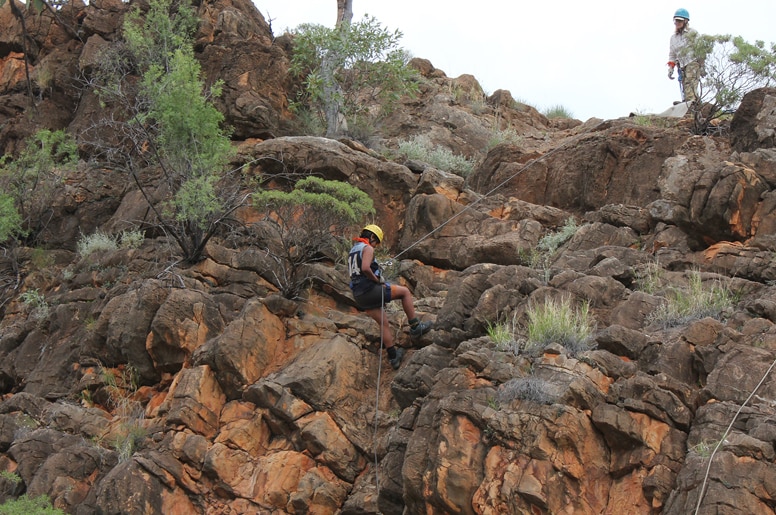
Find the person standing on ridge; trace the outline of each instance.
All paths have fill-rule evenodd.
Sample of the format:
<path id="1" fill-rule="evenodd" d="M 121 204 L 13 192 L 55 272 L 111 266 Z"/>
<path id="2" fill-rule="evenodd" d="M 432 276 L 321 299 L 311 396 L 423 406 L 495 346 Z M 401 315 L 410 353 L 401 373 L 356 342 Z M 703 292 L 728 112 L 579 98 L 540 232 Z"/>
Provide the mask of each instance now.
<path id="1" fill-rule="evenodd" d="M 694 56 L 692 50 L 692 43 L 699 33 L 689 27 L 690 14 L 685 8 L 678 8 L 675 13 L 673 18 L 675 30 L 670 39 L 668 68 L 668 78 L 673 80 L 675 68 L 678 68 L 682 80 L 683 96 L 683 102 L 694 102 L 698 100 L 697 89 L 702 70 L 702 66 Z"/>
<path id="2" fill-rule="evenodd" d="M 382 229 L 378 225 L 371 224 L 364 227 L 348 255 L 348 268 L 350 279 L 350 284 L 357 306 L 378 323 L 381 329 L 382 340 L 387 352 L 389 361 L 393 369 L 399 369 L 404 353 L 404 349 L 395 347 L 391 330 L 384 308 L 385 304 L 394 300 L 400 300 L 410 326 L 410 336 L 419 337 L 431 330 L 430 322 L 421 322 L 415 315 L 413 296 L 407 287 L 385 283 L 378 264 L 374 259 L 374 248 L 382 242 L 384 237 Z"/>

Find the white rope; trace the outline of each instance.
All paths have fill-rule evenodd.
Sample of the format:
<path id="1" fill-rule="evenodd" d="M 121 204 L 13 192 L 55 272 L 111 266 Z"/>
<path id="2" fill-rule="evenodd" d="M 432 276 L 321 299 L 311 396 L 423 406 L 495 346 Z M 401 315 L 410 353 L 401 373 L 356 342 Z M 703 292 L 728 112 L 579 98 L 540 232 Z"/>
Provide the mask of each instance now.
<path id="1" fill-rule="evenodd" d="M 557 147 L 525 164 L 521 167 L 513 174 L 498 184 L 475 201 L 469 204 L 463 209 L 449 218 L 437 227 L 426 234 L 396 255 L 394 258 L 395 259 L 410 250 L 455 219 L 479 203 L 487 198 L 514 178 L 531 166 L 538 163 L 566 146 L 562 147 Z M 585 134 L 582 134 L 573 139 L 572 143 L 581 138 Z"/>
<path id="2" fill-rule="evenodd" d="M 378 367 L 376 389 L 375 411 L 374 420 L 373 444 L 375 467 L 376 491 L 376 500 L 379 496 L 380 487 L 379 474 L 378 443 L 377 441 L 378 423 L 379 399 L 381 380 L 382 353 L 384 344 L 383 339 L 383 325 L 385 322 L 385 286 L 381 284 L 381 302 L 380 343 L 378 351 Z"/>
<path id="3" fill-rule="evenodd" d="M 775 359 L 765 373 L 761 379 L 744 402 L 738 409 L 738 410 L 715 447 L 709 459 L 704 478 L 698 498 L 698 502 L 693 515 L 698 515 L 705 492 L 711 468 L 712 462 L 717 452 L 724 442 L 742 410 L 748 403 L 776 365 L 776 359 Z"/>

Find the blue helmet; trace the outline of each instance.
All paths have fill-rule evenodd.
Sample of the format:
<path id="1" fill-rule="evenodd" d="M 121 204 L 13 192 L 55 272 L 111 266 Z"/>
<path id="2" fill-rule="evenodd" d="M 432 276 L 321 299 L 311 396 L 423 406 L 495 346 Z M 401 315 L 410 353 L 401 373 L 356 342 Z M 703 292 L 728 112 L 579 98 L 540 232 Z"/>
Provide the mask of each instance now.
<path id="1" fill-rule="evenodd" d="M 688 11 L 687 10 L 683 8 L 678 8 L 680 9 L 677 9 L 674 15 L 674 18 L 682 18 L 688 21 L 690 20 L 690 16 Z"/>

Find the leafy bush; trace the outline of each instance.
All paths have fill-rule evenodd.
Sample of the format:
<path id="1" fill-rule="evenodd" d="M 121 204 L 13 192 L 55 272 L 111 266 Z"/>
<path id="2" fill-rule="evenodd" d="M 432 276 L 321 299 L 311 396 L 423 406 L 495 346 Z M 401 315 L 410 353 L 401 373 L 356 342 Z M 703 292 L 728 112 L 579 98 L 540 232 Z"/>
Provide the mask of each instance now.
<path id="1" fill-rule="evenodd" d="M 368 195 L 355 187 L 343 182 L 326 180 L 316 177 L 308 177 L 297 182 L 291 192 L 271 190 L 257 192 L 253 196 L 253 206 L 265 215 L 259 228 L 263 230 L 259 243 L 268 256 L 276 263 L 272 271 L 275 283 L 286 298 L 296 298 L 311 278 L 306 265 L 334 255 L 336 251 L 338 238 L 363 222 L 367 216 L 374 214 L 373 202 Z"/>
<path id="2" fill-rule="evenodd" d="M 145 14 L 136 9 L 127 16 L 123 29 L 124 40 L 108 46 L 103 52 L 92 84 L 107 112 L 83 133 L 83 141 L 103 165 L 127 172 L 129 177 L 142 192 L 163 231 L 177 243 L 186 261 L 197 262 L 204 256 L 206 244 L 216 231 L 227 223 L 230 215 L 246 201 L 237 182 L 225 179 L 238 171 L 226 169 L 234 152 L 230 139 L 230 130 L 222 126 L 224 117 L 210 101 L 221 94 L 222 82 L 206 87 L 193 49 L 193 36 L 198 20 L 190 5 L 169 0 L 152 0 Z M 141 172 L 150 166 L 159 169 L 169 195 L 158 204 L 150 193 L 158 184 L 146 182 Z M 139 83 L 132 78 L 138 71 L 143 75 Z M 117 139 L 105 139 L 109 136 L 118 135 Z"/>
<path id="3" fill-rule="evenodd" d="M 120 248 L 130 248 L 132 249 L 139 248 L 142 244 L 145 238 L 145 235 L 143 231 L 135 230 L 124 230 L 119 234 L 118 241 Z"/>
<path id="4" fill-rule="evenodd" d="M 570 217 L 566 221 L 562 227 L 558 230 L 547 234 L 541 238 L 537 245 L 538 249 L 547 253 L 550 254 L 554 253 L 557 249 L 577 233 L 578 227 L 574 218 Z"/>
<path id="5" fill-rule="evenodd" d="M 468 176 L 472 171 L 474 167 L 474 163 L 463 156 L 457 155 L 448 149 L 439 146 L 435 146 L 426 135 L 417 135 L 408 140 L 399 140 L 398 147 L 399 153 L 405 156 L 406 158 L 425 162 L 439 169 L 451 172 L 464 177 Z"/>
<path id="6" fill-rule="evenodd" d="M 24 234 L 22 226 L 22 218 L 16 207 L 14 198 L 10 195 L 0 191 L 0 243 L 4 242 L 13 237 Z"/>
<path id="7" fill-rule="evenodd" d="M 98 230 L 90 235 L 82 235 L 77 243 L 76 250 L 77 254 L 82 257 L 86 257 L 96 252 L 113 251 L 118 250 L 118 242 L 114 236 L 104 233 Z"/>
<path id="8" fill-rule="evenodd" d="M 73 139 L 64 131 L 41 130 L 25 140 L 24 149 L 15 159 L 8 154 L 0 158 L 0 225 L 0 242 L 26 235 L 42 226 L 48 218 L 43 214 L 50 211 L 52 194 L 61 184 L 61 171 L 74 169 L 78 161 L 77 146 Z"/>
<path id="9" fill-rule="evenodd" d="M 9 500 L 0 505 L 0 515 L 66 515 L 66 512 L 52 506 L 49 498 L 44 495 L 32 498 L 25 494 L 14 500 Z"/>
<path id="10" fill-rule="evenodd" d="M 562 227 L 556 231 L 551 232 L 542 237 L 537 244 L 536 247 L 521 251 L 519 257 L 523 264 L 530 267 L 543 270 L 545 284 L 550 281 L 551 275 L 550 264 L 553 256 L 560 246 L 567 242 L 576 232 L 578 228 L 574 219 L 570 217 L 566 221 Z"/>
<path id="11" fill-rule="evenodd" d="M 34 314 L 34 318 L 43 319 L 48 317 L 49 311 L 49 306 L 45 298 L 45 296 L 36 289 L 32 289 L 24 292 L 20 295 L 20 299 L 25 306 L 29 309 L 32 314 Z"/>
<path id="12" fill-rule="evenodd" d="M 595 327 L 595 322 L 590 312 L 588 303 L 583 303 L 579 308 L 575 308 L 567 297 L 559 301 L 549 298 L 542 304 L 528 306 L 527 314 L 528 322 L 526 327 L 527 339 L 524 349 L 530 354 L 535 355 L 541 354 L 548 345 L 555 343 L 562 345 L 572 356 L 593 348 L 592 337 Z"/>
<path id="13" fill-rule="evenodd" d="M 706 134 L 714 130 L 715 121 L 736 110 L 745 94 L 758 88 L 772 86 L 776 81 L 776 44 L 771 43 L 769 49 L 763 41 L 757 41 L 752 44 L 742 38 L 729 35 L 698 35 L 687 49 L 702 63 L 705 76 L 701 78 L 698 91 L 699 101 L 693 103 L 690 107 L 693 117 L 692 133 L 697 134 Z"/>
<path id="14" fill-rule="evenodd" d="M 296 28 L 290 71 L 302 81 L 303 88 L 291 104 L 293 109 L 307 108 L 317 112 L 320 118 L 326 121 L 326 137 L 334 137 L 341 132 L 341 115 L 348 119 L 356 115 L 366 115 L 372 102 L 378 102 L 385 111 L 390 111 L 393 105 L 405 94 L 414 94 L 417 90 L 417 72 L 408 65 L 410 55 L 397 45 L 403 34 L 398 30 L 392 32 L 386 29 L 373 17 L 365 16 L 361 21 L 353 23 L 343 23 L 332 29 L 318 24 L 303 24 Z"/>
<path id="15" fill-rule="evenodd" d="M 709 285 L 704 285 L 700 272 L 696 270 L 690 272 L 687 289 L 670 288 L 663 303 L 649 316 L 648 320 L 658 324 L 665 328 L 676 326 L 706 317 L 719 318 L 724 310 L 734 305 L 735 295 L 727 288 L 721 285 L 720 281 L 716 280 Z"/>
<path id="16" fill-rule="evenodd" d="M 549 107 L 542 112 L 543 115 L 550 119 L 568 119 L 573 118 L 573 113 L 563 106 L 561 105 L 557 105 Z"/>
<path id="17" fill-rule="evenodd" d="M 499 145 L 506 144 L 511 144 L 515 145 L 521 143 L 522 137 L 518 135 L 514 128 L 510 127 L 502 130 L 494 130 L 487 144 L 487 149 L 489 150 Z"/>

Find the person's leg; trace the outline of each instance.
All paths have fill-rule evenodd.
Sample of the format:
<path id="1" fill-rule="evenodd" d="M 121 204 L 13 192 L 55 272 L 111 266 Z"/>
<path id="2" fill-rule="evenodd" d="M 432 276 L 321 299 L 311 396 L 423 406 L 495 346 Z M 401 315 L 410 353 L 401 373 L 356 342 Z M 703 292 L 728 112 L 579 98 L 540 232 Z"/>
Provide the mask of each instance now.
<path id="1" fill-rule="evenodd" d="M 700 66 L 698 62 L 693 62 L 686 65 L 683 69 L 683 82 L 685 101 L 688 102 L 695 102 L 698 98 L 698 86 L 700 75 Z"/>
<path id="2" fill-rule="evenodd" d="M 393 335 L 391 331 L 387 316 L 383 309 L 378 308 L 365 311 L 372 318 L 380 325 L 383 345 L 385 347 L 389 362 L 393 369 L 397 369 L 400 367 L 404 354 L 404 349 L 396 347 L 393 340 Z"/>
<path id="3" fill-rule="evenodd" d="M 391 284 L 391 300 L 401 300 L 403 310 L 410 321 L 415 318 L 414 301 L 411 293 L 407 287 Z"/>
<path id="4" fill-rule="evenodd" d="M 421 322 L 416 316 L 413 297 L 409 289 L 403 286 L 391 285 L 391 300 L 401 300 L 403 309 L 408 319 L 408 322 L 410 326 L 410 335 L 416 337 L 421 336 L 431 329 L 431 324 L 428 322 Z"/>
<path id="5" fill-rule="evenodd" d="M 394 346 L 393 335 L 391 331 L 387 316 L 381 308 L 372 309 L 366 310 L 367 315 L 377 322 L 380 328 L 383 346 L 387 349 Z"/>

